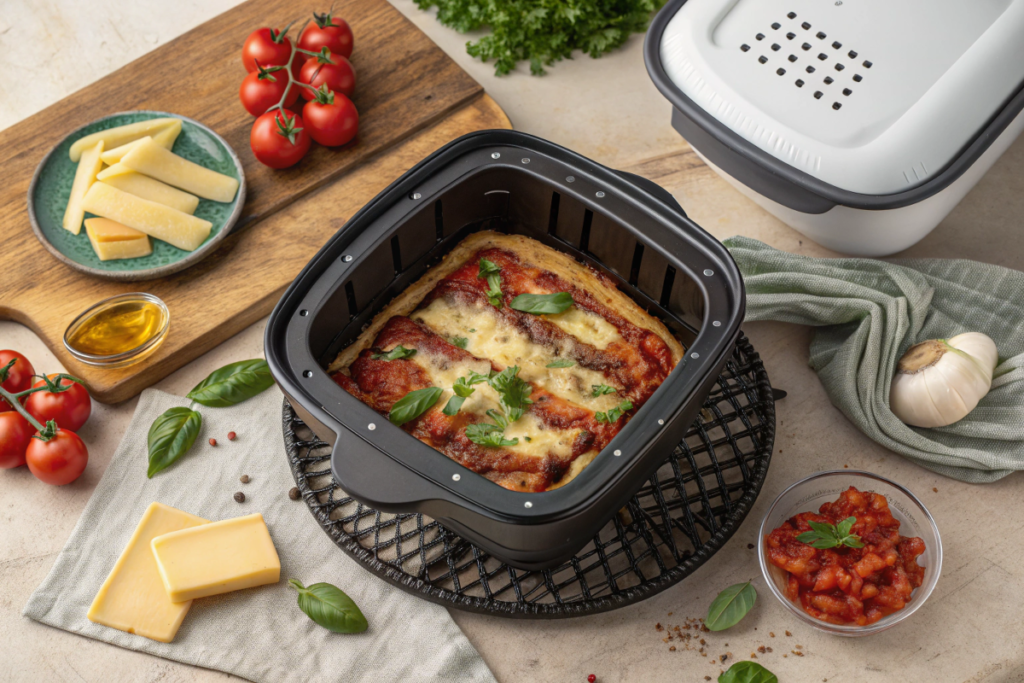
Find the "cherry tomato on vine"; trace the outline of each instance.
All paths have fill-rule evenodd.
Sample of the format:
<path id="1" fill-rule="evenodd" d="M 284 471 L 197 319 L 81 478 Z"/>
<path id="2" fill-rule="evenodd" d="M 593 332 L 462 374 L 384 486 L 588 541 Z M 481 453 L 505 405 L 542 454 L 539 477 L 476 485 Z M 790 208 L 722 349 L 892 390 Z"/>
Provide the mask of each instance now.
<path id="1" fill-rule="evenodd" d="M 358 112 L 350 99 L 343 94 L 331 92 L 326 86 L 322 86 L 315 94 L 315 99 L 306 103 L 303 110 L 304 118 L 309 135 L 318 143 L 330 147 L 343 145 L 351 141 L 358 132 Z"/>
<path id="2" fill-rule="evenodd" d="M 297 114 L 275 110 L 261 115 L 256 119 L 250 134 L 250 143 L 253 153 L 260 162 L 272 168 L 283 169 L 294 165 L 300 161 L 310 148 L 311 140 L 304 126 L 303 119 Z"/>
<path id="3" fill-rule="evenodd" d="M 76 480 L 86 468 L 88 461 L 88 451 L 82 439 L 72 431 L 60 429 L 46 442 L 38 438 L 31 438 L 25 454 L 27 465 L 32 474 L 45 483 L 57 486 L 68 484 Z"/>
<path id="4" fill-rule="evenodd" d="M 61 429 L 76 431 L 87 421 L 91 413 L 91 401 L 88 391 L 79 383 L 63 378 L 55 382 L 59 387 L 68 386 L 69 388 L 58 393 L 43 391 L 30 394 L 25 401 L 25 408 L 35 419 L 44 424 L 53 419 Z M 33 388 L 46 386 L 46 381 L 40 380 L 34 384 Z M 50 375 L 49 377 L 53 382 L 58 375 Z"/>
<path id="5" fill-rule="evenodd" d="M 271 107 L 279 103 L 285 91 L 289 84 L 289 80 L 286 67 L 278 65 L 274 66 L 266 66 L 259 65 L 257 70 L 248 74 L 242 82 L 239 93 L 240 99 L 245 109 L 253 116 L 259 116 L 267 111 Z M 289 106 L 297 100 L 302 86 L 295 85 L 291 88 L 285 101 L 285 106 Z"/>
<path id="6" fill-rule="evenodd" d="M 318 14 L 314 13 L 314 24 L 305 29 L 299 39 L 298 44 L 299 48 L 319 53 L 326 46 L 331 53 L 347 58 L 351 56 L 354 45 L 353 34 L 348 24 L 344 19 L 332 17 L 331 12 Z"/>
<path id="7" fill-rule="evenodd" d="M 35 429 L 19 412 L 10 410 L 0 414 L 0 469 L 8 469 L 18 467 L 26 463 L 25 453 Z"/>
<path id="8" fill-rule="evenodd" d="M 242 51 L 243 64 L 248 72 L 257 71 L 257 61 L 261 64 L 266 66 L 287 64 L 291 54 L 292 44 L 290 39 L 286 35 L 287 27 L 284 32 L 269 28 L 260 28 L 249 35 L 244 43 Z"/>
<path id="9" fill-rule="evenodd" d="M 316 88 L 326 84 L 330 90 L 351 97 L 355 87 L 355 72 L 349 61 L 343 56 L 323 51 L 318 57 L 309 57 L 304 64 L 300 72 L 299 80 Z M 311 101 L 314 97 L 314 92 L 308 88 L 301 88 L 303 97 Z"/>
<path id="10" fill-rule="evenodd" d="M 25 356 L 15 350 L 0 350 L 0 368 L 4 367 L 14 359 L 14 363 L 7 371 L 7 379 L 0 384 L 4 389 L 12 393 L 18 393 L 27 389 L 31 386 L 34 373 L 34 368 Z M 0 398 L 0 412 L 13 410 L 4 399 Z"/>

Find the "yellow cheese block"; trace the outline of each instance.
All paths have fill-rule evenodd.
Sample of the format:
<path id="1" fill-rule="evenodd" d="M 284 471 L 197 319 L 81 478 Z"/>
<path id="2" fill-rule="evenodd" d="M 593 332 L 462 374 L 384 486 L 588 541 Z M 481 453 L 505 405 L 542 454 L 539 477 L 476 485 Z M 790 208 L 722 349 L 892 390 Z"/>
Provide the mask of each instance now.
<path id="1" fill-rule="evenodd" d="M 145 233 L 187 251 L 195 251 L 211 233 L 212 226 L 210 222 L 182 212 L 162 204 L 141 198 L 102 182 L 95 182 L 88 191 L 83 201 L 83 207 L 86 211 L 112 220 Z"/>
<path id="2" fill-rule="evenodd" d="M 110 178 L 118 175 L 122 175 L 130 173 L 135 173 L 130 168 L 118 162 L 113 165 L 106 168 L 99 172 L 96 177 L 97 180 L 105 181 Z"/>
<path id="3" fill-rule="evenodd" d="M 63 227 L 77 236 L 80 232 L 84 218 L 83 199 L 91 185 L 96 181 L 98 173 L 102 165 L 100 158 L 104 147 L 103 141 L 99 141 L 91 148 L 81 155 L 66 208 L 62 223 Z"/>
<path id="4" fill-rule="evenodd" d="M 147 136 L 120 146 L 109 150 L 103 153 L 102 158 L 105 164 L 112 165 L 118 163 L 123 156 L 142 140 L 152 140 L 169 150 L 173 148 L 174 143 L 181 131 L 181 121 L 176 119 L 174 123 L 160 131 L 155 133 L 151 136 Z"/>
<path id="5" fill-rule="evenodd" d="M 184 601 L 277 582 L 280 578 L 280 560 L 261 514 L 254 514 L 169 533 L 152 539 L 152 548 L 166 591 L 172 601 Z"/>
<path id="6" fill-rule="evenodd" d="M 92 622 L 162 642 L 171 642 L 190 607 L 191 601 L 173 603 L 164 588 L 157 564 L 152 552 L 151 541 L 158 536 L 195 526 L 206 524 L 207 520 L 155 502 L 148 507 L 130 540 L 97 594 L 87 614 L 88 619 Z"/>
<path id="7" fill-rule="evenodd" d="M 85 220 L 86 231 L 95 252 L 101 261 L 135 258 L 152 254 L 152 246 L 149 238 L 146 234 L 115 222 L 106 218 L 91 218 Z"/>
<path id="8" fill-rule="evenodd" d="M 128 172 L 101 179 L 106 183 L 114 187 L 139 197 L 165 205 L 188 214 L 194 214 L 200 198 L 172 187 L 152 178 L 132 171 Z"/>
<path id="9" fill-rule="evenodd" d="M 237 179 L 221 174 L 178 156 L 152 141 L 139 143 L 121 159 L 120 163 L 137 172 L 151 177 L 206 199 L 221 202 L 230 202 L 234 197 L 240 184 Z"/>
<path id="10" fill-rule="evenodd" d="M 182 124 L 179 119 L 171 118 L 158 118 L 139 122 L 96 132 L 79 139 L 70 147 L 69 154 L 71 161 L 77 162 L 85 150 L 94 146 L 98 142 L 103 141 L 106 149 L 112 149 L 146 136 L 151 135 L 169 126 Z"/>

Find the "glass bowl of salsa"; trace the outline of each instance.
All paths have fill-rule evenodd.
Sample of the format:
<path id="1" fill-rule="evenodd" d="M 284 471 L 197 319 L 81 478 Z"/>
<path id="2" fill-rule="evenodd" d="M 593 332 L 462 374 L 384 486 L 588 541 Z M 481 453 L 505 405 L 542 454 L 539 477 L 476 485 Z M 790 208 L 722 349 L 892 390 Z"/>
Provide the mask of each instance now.
<path id="1" fill-rule="evenodd" d="M 761 523 L 758 555 L 762 573 L 772 593 L 799 619 L 821 631 L 840 636 L 866 636 L 889 629 L 909 617 L 922 606 L 935 587 L 941 571 L 942 555 L 941 541 L 935 521 L 923 503 L 906 488 L 874 473 L 844 469 L 815 473 L 789 486 L 772 504 Z"/>

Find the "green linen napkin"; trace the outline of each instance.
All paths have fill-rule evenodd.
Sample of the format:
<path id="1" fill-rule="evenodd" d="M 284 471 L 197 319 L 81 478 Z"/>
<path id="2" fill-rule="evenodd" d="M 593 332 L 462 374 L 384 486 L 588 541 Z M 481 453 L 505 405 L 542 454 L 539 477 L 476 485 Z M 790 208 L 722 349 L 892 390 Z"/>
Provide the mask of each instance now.
<path id="1" fill-rule="evenodd" d="M 747 320 L 774 320 L 817 327 L 810 346 L 810 361 L 834 405 L 871 439 L 931 470 L 967 483 L 993 482 L 1024 466 L 1024 273 L 968 260 L 925 259 L 884 261 L 855 258 L 813 258 L 784 253 L 750 238 L 734 237 L 724 241 L 744 276 L 747 295 Z M 947 338 L 970 331 L 983 332 L 995 341 L 1000 357 L 991 391 L 967 417 L 946 428 L 923 429 L 906 426 L 890 411 L 888 395 L 897 360 L 912 344 L 932 338 Z"/>
<path id="2" fill-rule="evenodd" d="M 189 400 L 154 390 L 144 391 L 128 429 L 70 537 L 45 580 L 32 595 L 22 614 L 42 623 L 133 650 L 228 673 L 254 681 L 281 682 L 339 681 L 373 683 L 388 681 L 465 681 L 495 683 L 487 666 L 443 607 L 414 597 L 372 575 L 332 543 L 302 501 L 292 501 L 287 493 L 294 484 L 283 445 L 280 391 L 276 387 L 231 408 L 199 408 L 204 418 L 201 433 L 190 453 L 163 472 L 147 480 L 147 431 L 155 418 L 170 407 L 188 405 Z M 154 500 L 215 521 L 260 512 L 268 525 L 282 564 L 280 583 L 195 600 L 173 643 L 161 643 L 90 622 L 86 615 L 94 597 L 131 536 L 146 507 Z M 362 634 L 337 635 L 315 624 L 297 606 L 297 592 L 286 584 L 290 577 L 306 583 L 329 582 L 342 589 L 356 602 L 370 624 Z M 232 498 L 236 491 L 245 492 L 244 504 Z M 238 433 L 235 441 L 225 439 L 229 430 Z M 244 473 L 251 477 L 248 484 L 238 482 Z M 217 437 L 218 446 L 208 445 L 209 437 Z"/>

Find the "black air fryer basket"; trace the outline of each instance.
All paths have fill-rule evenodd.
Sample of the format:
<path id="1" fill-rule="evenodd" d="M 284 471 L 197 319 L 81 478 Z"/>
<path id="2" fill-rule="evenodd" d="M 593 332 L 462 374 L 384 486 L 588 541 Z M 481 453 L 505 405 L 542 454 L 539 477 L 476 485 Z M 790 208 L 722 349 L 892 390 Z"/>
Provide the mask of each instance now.
<path id="1" fill-rule="evenodd" d="M 513 131 L 485 131 L 464 136 L 431 155 L 368 203 L 320 251 L 293 282 L 276 307 L 266 329 L 265 353 L 275 378 L 301 418 L 333 448 L 331 467 L 335 480 L 354 498 L 380 511 L 425 513 L 506 563 L 529 570 L 550 567 L 573 556 L 644 483 L 683 438 L 736 344 L 745 303 L 741 276 L 725 248 L 691 221 L 669 193 L 648 180 L 610 169 L 544 140 Z M 485 229 L 532 237 L 610 275 L 625 292 L 669 327 L 686 349 L 683 361 L 607 447 L 571 483 L 542 494 L 515 492 L 499 487 L 411 436 L 337 386 L 324 369 L 394 297 L 418 279 L 468 234 Z"/>

